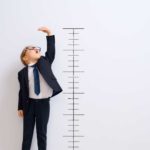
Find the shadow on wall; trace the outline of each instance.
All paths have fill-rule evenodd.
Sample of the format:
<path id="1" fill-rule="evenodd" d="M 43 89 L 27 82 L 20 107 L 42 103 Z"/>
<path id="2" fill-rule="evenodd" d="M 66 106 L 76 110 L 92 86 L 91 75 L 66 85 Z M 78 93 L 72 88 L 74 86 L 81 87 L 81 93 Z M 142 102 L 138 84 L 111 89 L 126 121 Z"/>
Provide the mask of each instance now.
<path id="1" fill-rule="evenodd" d="M 17 112 L 19 85 L 17 72 L 18 74 L 18 68 L 20 68 L 17 63 L 15 65 L 12 63 L 10 67 L 9 65 L 9 69 L 5 69 L 8 71 L 4 73 L 4 74 L 1 85 L 2 85 L 1 98 L 2 98 L 0 101 L 0 150 L 17 150 L 21 149 L 22 133 L 23 123 L 23 119 L 18 116 Z"/>

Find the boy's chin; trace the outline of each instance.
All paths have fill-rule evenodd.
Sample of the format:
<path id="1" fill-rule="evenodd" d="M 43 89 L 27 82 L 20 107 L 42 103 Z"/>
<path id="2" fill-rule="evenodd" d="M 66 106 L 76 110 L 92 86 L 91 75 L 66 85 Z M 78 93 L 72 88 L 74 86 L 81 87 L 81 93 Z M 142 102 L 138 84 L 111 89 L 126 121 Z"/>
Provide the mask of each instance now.
<path id="1" fill-rule="evenodd" d="M 35 59 L 39 60 L 38 59 L 42 56 L 38 55 L 40 56 L 36 56 Z"/>
<path id="2" fill-rule="evenodd" d="M 38 57 L 38 60 L 41 56 L 40 54 Z"/>
<path id="3" fill-rule="evenodd" d="M 41 58 L 39 57 L 34 60 L 39 60 Z"/>

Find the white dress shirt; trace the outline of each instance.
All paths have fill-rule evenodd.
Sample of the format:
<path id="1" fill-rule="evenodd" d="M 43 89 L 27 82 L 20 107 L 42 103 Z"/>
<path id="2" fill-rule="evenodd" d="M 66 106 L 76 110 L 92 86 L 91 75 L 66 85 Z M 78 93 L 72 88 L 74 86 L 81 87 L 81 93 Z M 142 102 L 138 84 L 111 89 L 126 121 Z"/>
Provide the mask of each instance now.
<path id="1" fill-rule="evenodd" d="M 49 86 L 39 71 L 37 72 L 39 72 L 40 88 L 40 93 L 37 95 L 35 94 L 34 89 L 34 78 L 33 69 L 35 68 L 30 66 L 35 64 L 36 63 L 31 63 L 29 64 L 28 65 L 28 71 L 29 87 L 29 97 L 32 98 L 38 99 L 51 97 L 53 93 L 53 89 Z"/>

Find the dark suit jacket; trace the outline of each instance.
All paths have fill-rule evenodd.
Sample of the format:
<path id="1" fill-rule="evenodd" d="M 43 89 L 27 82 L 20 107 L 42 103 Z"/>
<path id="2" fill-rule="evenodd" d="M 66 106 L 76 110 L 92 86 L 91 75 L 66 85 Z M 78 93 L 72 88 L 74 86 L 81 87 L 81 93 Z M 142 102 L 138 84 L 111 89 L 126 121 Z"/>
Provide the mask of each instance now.
<path id="1" fill-rule="evenodd" d="M 55 57 L 55 36 L 53 35 L 49 36 L 46 36 L 47 42 L 47 51 L 45 52 L 45 56 L 41 56 L 37 63 L 38 68 L 41 74 L 48 84 L 53 90 L 53 93 L 51 97 L 52 97 L 58 94 L 63 91 L 57 80 L 52 71 L 51 66 L 53 61 Z M 28 103 L 29 93 L 28 76 L 28 66 L 26 66 L 18 72 L 18 78 L 20 85 L 20 89 L 18 93 L 18 110 L 22 110 L 24 109 L 24 105 Z"/>

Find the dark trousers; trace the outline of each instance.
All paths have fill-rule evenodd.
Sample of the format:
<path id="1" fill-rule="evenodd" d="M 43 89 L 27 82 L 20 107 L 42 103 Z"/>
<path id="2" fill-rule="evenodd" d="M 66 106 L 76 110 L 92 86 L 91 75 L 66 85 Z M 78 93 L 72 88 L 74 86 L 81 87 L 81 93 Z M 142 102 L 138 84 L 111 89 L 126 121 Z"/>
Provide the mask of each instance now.
<path id="1" fill-rule="evenodd" d="M 22 150 L 30 150 L 31 145 L 32 141 L 33 134 L 35 123 L 36 123 L 37 142 L 38 146 L 38 150 L 46 150 L 47 144 L 47 126 L 49 118 L 50 108 L 50 98 L 44 99 L 33 99 L 29 98 L 29 100 L 25 105 L 24 113 L 23 124 L 23 137 L 22 146 Z"/>

